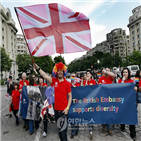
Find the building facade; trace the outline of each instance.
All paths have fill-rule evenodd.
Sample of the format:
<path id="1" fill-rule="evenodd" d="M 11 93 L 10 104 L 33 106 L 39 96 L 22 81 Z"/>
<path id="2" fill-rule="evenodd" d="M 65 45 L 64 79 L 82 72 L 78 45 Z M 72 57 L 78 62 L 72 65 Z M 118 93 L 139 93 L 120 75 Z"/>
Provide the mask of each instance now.
<path id="1" fill-rule="evenodd" d="M 12 62 L 12 66 L 10 71 L 8 72 L 2 72 L 3 76 L 3 78 L 6 78 L 10 76 L 8 75 L 12 75 L 14 80 L 15 79 L 19 76 L 18 75 L 16 61 L 17 49 L 16 40 L 17 40 L 16 38 L 16 34 L 18 30 L 17 29 L 15 26 L 15 23 L 12 18 L 11 13 L 9 9 L 10 8 L 6 8 L 6 10 L 1 4 L 0 2 L 0 47 L 1 47 L 5 48 L 6 52 L 9 56 L 9 58 L 13 60 Z"/>
<path id="2" fill-rule="evenodd" d="M 111 31 L 111 32 L 106 34 L 106 41 L 104 41 L 100 43 L 96 44 L 96 46 L 91 50 L 86 53 L 85 57 L 90 56 L 91 56 L 95 53 L 93 52 L 99 51 L 105 53 L 109 52 L 113 57 L 117 52 L 122 59 L 128 55 L 130 55 L 130 44 L 129 35 L 126 35 L 126 34 L 125 30 L 120 29 L 122 28 L 118 28 Z"/>
<path id="3" fill-rule="evenodd" d="M 108 52 L 110 52 L 113 57 L 117 52 L 122 59 L 128 55 L 130 54 L 129 39 L 129 35 L 126 35 L 126 31 L 121 29 L 122 28 L 117 28 L 113 30 L 109 33 L 108 32 L 106 36 L 107 40 L 108 45 L 109 43 L 110 49 L 109 47 L 110 51 Z"/>
<path id="4" fill-rule="evenodd" d="M 129 20 L 129 24 L 127 25 L 129 29 L 130 33 L 130 48 L 131 54 L 134 50 L 139 51 L 141 52 L 141 6 L 139 6 L 137 7 L 132 10 L 132 14 L 134 15 L 130 16 Z"/>
<path id="5" fill-rule="evenodd" d="M 29 54 L 28 48 L 25 41 L 24 36 L 21 34 L 17 34 L 17 54 L 25 54 L 23 53 L 28 54 Z"/>

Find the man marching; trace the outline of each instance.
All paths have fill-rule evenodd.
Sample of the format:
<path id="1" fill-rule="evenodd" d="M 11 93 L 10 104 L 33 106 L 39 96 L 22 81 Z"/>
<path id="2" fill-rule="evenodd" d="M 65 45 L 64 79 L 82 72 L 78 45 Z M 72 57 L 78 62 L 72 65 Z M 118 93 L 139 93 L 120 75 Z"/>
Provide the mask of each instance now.
<path id="1" fill-rule="evenodd" d="M 52 77 L 48 75 L 42 70 L 41 69 L 37 64 L 34 64 L 34 66 L 37 70 L 43 77 L 43 78 L 48 80 L 49 82 L 53 84 L 54 88 L 55 96 L 55 107 L 54 105 L 55 113 L 55 118 L 57 125 L 57 126 L 59 130 L 59 136 L 61 141 L 67 141 L 67 135 L 68 117 L 68 113 L 70 105 L 71 105 L 72 97 L 70 84 L 64 77 L 67 73 L 67 68 L 63 63 L 59 62 L 57 65 L 56 63 L 53 69 L 53 73 L 54 77 Z"/>

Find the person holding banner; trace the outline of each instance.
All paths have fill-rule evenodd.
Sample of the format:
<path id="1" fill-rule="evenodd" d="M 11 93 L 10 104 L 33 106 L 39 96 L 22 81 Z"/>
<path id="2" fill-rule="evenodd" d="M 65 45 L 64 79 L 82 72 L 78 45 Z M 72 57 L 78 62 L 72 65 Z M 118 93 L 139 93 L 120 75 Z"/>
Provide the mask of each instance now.
<path id="1" fill-rule="evenodd" d="M 13 106 L 12 107 L 13 113 L 16 119 L 16 123 L 17 127 L 19 124 L 19 120 L 17 115 L 19 108 L 20 95 L 19 91 L 19 87 L 18 83 L 15 83 L 14 86 L 15 89 L 13 90 L 11 96 L 12 100 L 12 104 Z"/>
<path id="2" fill-rule="evenodd" d="M 40 74 L 39 79 L 39 86 L 48 86 L 45 82 L 44 84 L 44 79 Z"/>
<path id="3" fill-rule="evenodd" d="M 119 79 L 118 83 L 133 83 L 133 79 L 132 81 L 130 74 L 130 70 L 127 68 L 123 68 L 123 70 L 121 72 L 122 77 L 123 78 Z M 135 125 L 129 125 L 130 134 L 131 138 L 135 141 L 136 139 L 136 134 Z M 124 133 L 125 129 L 125 124 L 121 124 L 121 131 L 123 131 Z"/>
<path id="4" fill-rule="evenodd" d="M 59 136 L 61 141 L 67 141 L 67 135 L 68 117 L 68 113 L 70 105 L 71 105 L 72 99 L 71 89 L 70 84 L 65 78 L 65 77 L 67 74 L 67 67 L 61 62 L 60 61 L 57 65 L 56 63 L 53 69 L 53 73 L 54 77 L 49 76 L 49 75 L 42 70 L 41 69 L 37 64 L 34 64 L 34 66 L 38 72 L 42 75 L 44 79 L 46 79 L 51 83 L 53 84 L 54 88 L 55 95 L 54 97 L 55 101 L 54 104 L 55 114 L 55 118 L 59 132 Z"/>
<path id="5" fill-rule="evenodd" d="M 98 84 L 112 84 L 112 83 L 115 78 L 115 74 L 112 72 L 111 72 L 109 68 L 104 69 L 106 68 L 102 68 L 101 70 L 103 75 L 101 75 L 103 76 L 99 78 Z M 103 124 L 102 127 L 102 131 L 104 134 L 106 130 L 106 126 L 107 126 L 107 130 L 110 135 L 112 136 L 113 134 L 111 130 L 111 124 Z"/>
<path id="6" fill-rule="evenodd" d="M 26 79 L 26 73 L 24 71 L 22 74 L 22 79 L 19 83 L 19 92 L 22 93 L 22 87 L 25 86 L 29 85 L 29 83 Z M 29 128 L 28 121 L 29 120 L 24 119 L 22 120 L 24 120 L 24 124 L 23 129 L 24 127 L 26 132 Z M 20 102 L 21 100 L 21 95 L 23 94 L 20 94 Z M 20 107 L 20 105 L 18 106 Z M 20 108 L 18 109 L 20 110 Z M 20 113 L 20 112 L 19 111 L 19 113 Z"/>
<path id="7" fill-rule="evenodd" d="M 136 90 L 137 98 L 137 107 L 139 102 L 140 104 L 141 102 L 141 70 L 138 70 L 135 75 L 134 82 L 136 86 L 134 89 Z"/>
<path id="8" fill-rule="evenodd" d="M 71 124 L 71 139 L 73 139 L 75 134 L 76 135 L 77 135 L 79 131 L 79 124 L 74 125 L 76 124 Z M 80 86 L 75 80 L 76 75 L 74 74 L 76 73 L 72 73 L 71 78 L 71 84 L 70 82 L 71 86 L 72 87 L 76 87 Z"/>
<path id="9" fill-rule="evenodd" d="M 29 120 L 29 130 L 31 136 L 34 132 L 34 124 L 33 120 Z M 31 76 L 29 76 L 28 79 L 29 81 L 29 85 L 32 86 L 36 86 L 38 85 L 34 82 L 34 78 Z M 29 101 L 32 108 L 33 103 L 32 99 L 29 99 Z M 31 111 L 32 113 L 32 110 Z M 37 127 L 37 124 L 36 125 Z"/>
<path id="10" fill-rule="evenodd" d="M 89 86 L 96 85 L 96 83 L 94 79 L 92 79 L 92 74 L 91 70 L 88 69 L 86 72 L 87 79 L 86 77 L 86 79 L 83 83 L 84 86 L 91 85 Z M 89 125 L 89 129 L 90 139 L 94 139 L 93 138 L 92 125 Z"/>

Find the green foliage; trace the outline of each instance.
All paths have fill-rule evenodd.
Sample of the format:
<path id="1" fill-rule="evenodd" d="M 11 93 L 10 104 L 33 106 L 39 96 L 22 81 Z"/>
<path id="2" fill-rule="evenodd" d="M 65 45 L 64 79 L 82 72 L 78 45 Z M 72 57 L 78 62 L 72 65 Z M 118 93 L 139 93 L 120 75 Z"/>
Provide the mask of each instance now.
<path id="1" fill-rule="evenodd" d="M 106 67 L 111 68 L 113 65 L 113 58 L 110 53 L 105 53 L 103 56 L 102 60 L 101 58 L 101 63 L 103 67 Z"/>
<path id="2" fill-rule="evenodd" d="M 27 73 L 29 70 L 29 64 L 32 64 L 32 61 L 30 55 L 26 54 L 18 54 L 16 58 L 16 62 L 18 66 L 18 70 L 19 72 L 23 72 Z"/>
<path id="3" fill-rule="evenodd" d="M 51 57 L 52 56 L 45 56 L 41 57 L 33 57 L 34 62 L 38 65 L 39 65 L 40 69 L 41 67 L 43 71 L 44 70 L 46 72 L 47 72 L 51 74 L 53 69 L 54 63 Z"/>
<path id="4" fill-rule="evenodd" d="M 141 67 L 141 53 L 138 51 L 133 51 L 133 54 L 129 56 L 126 56 L 122 63 L 123 66 L 125 67 L 131 65 L 139 65 L 140 69 Z"/>
<path id="5" fill-rule="evenodd" d="M 4 79 L 1 79 L 0 81 L 0 85 L 4 85 Z"/>
<path id="6" fill-rule="evenodd" d="M 64 56 L 63 58 L 60 54 L 60 56 L 56 56 L 54 59 L 54 63 L 57 64 L 55 63 L 62 62 L 64 65 L 65 63 Z"/>
<path id="7" fill-rule="evenodd" d="M 68 71 L 70 72 L 77 71 L 81 70 L 80 71 L 88 70 L 86 69 L 91 68 L 91 65 L 93 65 L 93 68 L 96 69 L 96 70 L 101 68 L 102 67 L 107 67 L 112 69 L 115 65 L 117 68 L 120 64 L 120 67 L 127 67 L 129 65 L 139 65 L 140 69 L 141 67 L 141 53 L 138 51 L 133 51 L 133 54 L 129 56 L 127 56 L 123 59 L 120 57 L 118 53 L 117 52 L 113 58 L 110 53 L 104 53 L 97 51 L 91 56 L 87 57 L 86 57 L 82 60 L 78 60 L 70 63 L 68 66 Z M 100 63 L 98 64 L 97 62 L 99 59 Z"/>
<path id="8" fill-rule="evenodd" d="M 8 57 L 10 56 L 6 54 L 5 48 L 0 48 L 1 54 L 1 72 L 4 71 L 10 71 L 12 64 L 12 60 Z"/>
<path id="9" fill-rule="evenodd" d="M 119 55 L 119 53 L 116 53 L 114 59 L 114 64 L 115 66 L 119 66 L 120 65 L 121 67 L 122 63 L 122 59 Z"/>

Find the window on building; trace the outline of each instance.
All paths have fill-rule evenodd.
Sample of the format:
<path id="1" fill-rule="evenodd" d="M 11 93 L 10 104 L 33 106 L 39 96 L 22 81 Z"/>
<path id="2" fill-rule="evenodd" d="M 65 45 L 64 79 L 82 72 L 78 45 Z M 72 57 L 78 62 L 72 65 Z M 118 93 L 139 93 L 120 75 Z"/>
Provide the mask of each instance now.
<path id="1" fill-rule="evenodd" d="M 135 42 L 134 41 L 133 46 L 135 46 Z"/>
<path id="2" fill-rule="evenodd" d="M 131 19 L 131 21 L 134 21 L 134 19 Z"/>
<path id="3" fill-rule="evenodd" d="M 141 30 L 138 28 L 137 31 L 138 32 Z"/>
<path id="4" fill-rule="evenodd" d="M 139 23 L 137 23 L 137 26 L 139 26 Z"/>
<path id="5" fill-rule="evenodd" d="M 132 29 L 134 29 L 134 25 L 133 24 Z"/>
<path id="6" fill-rule="evenodd" d="M 139 46 L 140 44 L 140 39 L 138 42 Z"/>
<path id="7" fill-rule="evenodd" d="M 4 41 L 4 36 L 2 36 L 2 40 Z"/>
<path id="8" fill-rule="evenodd" d="M 4 45 L 3 43 L 3 47 L 4 49 Z"/>
<path id="9" fill-rule="evenodd" d="M 136 34 L 134 33 L 136 32 L 132 31 L 132 35 Z"/>
<path id="10" fill-rule="evenodd" d="M 133 40 L 135 40 L 135 37 L 133 37 Z"/>

